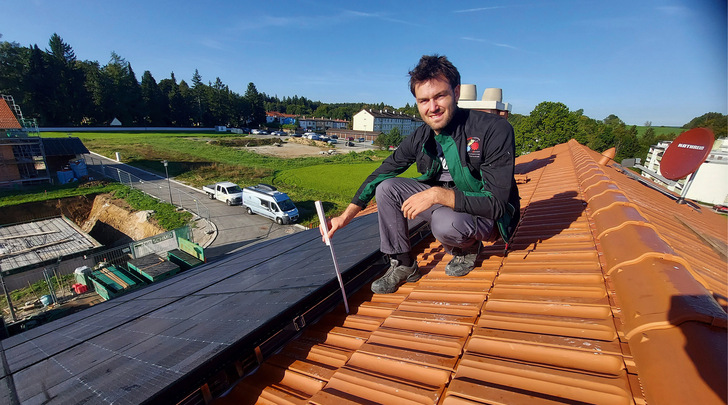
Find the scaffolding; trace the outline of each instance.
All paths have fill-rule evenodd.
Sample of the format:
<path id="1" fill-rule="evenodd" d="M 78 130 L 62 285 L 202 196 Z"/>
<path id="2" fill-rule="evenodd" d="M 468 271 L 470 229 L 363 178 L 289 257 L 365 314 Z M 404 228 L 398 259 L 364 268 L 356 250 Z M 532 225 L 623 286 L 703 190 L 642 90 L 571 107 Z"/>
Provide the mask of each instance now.
<path id="1" fill-rule="evenodd" d="M 29 183 L 47 182 L 51 180 L 46 161 L 46 156 L 36 120 L 25 118 L 20 107 L 11 95 L 1 95 L 3 99 L 17 120 L 20 128 L 4 128 L 7 138 L 0 138 L 0 186 Z"/>

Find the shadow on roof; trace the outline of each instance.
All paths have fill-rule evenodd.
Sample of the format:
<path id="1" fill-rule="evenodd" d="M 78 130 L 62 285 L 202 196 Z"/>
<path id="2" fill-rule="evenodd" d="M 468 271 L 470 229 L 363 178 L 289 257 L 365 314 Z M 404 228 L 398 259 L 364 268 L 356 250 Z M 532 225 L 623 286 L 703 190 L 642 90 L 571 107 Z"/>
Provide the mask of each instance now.
<path id="1" fill-rule="evenodd" d="M 582 215 L 584 208 L 584 200 L 578 199 L 576 191 L 566 191 L 554 195 L 549 199 L 538 201 L 533 201 L 522 209 L 521 219 L 528 215 L 530 220 L 526 223 L 522 221 L 514 234 L 512 249 L 517 250 L 524 250 L 533 245 L 529 251 L 535 251 L 540 243 L 562 233 L 563 230 L 567 229 Z M 581 205 L 581 210 L 573 208 Z"/>
<path id="2" fill-rule="evenodd" d="M 520 163 L 515 165 L 515 174 L 525 174 L 537 170 L 546 166 L 554 161 L 555 155 L 552 154 L 551 156 L 544 158 L 537 158 L 532 160 L 528 162 Z"/>
<path id="3" fill-rule="evenodd" d="M 713 326 L 713 333 L 706 333 L 705 326 L 692 320 L 684 321 L 685 307 L 687 302 L 696 307 L 713 308 L 717 306 L 710 296 L 706 295 L 684 295 L 671 297 L 670 308 L 668 316 L 672 324 L 676 326 L 676 333 L 681 333 L 685 343 L 684 348 L 686 354 L 693 363 L 697 365 L 715 364 L 710 358 L 728 359 L 728 347 L 726 343 L 726 330 Z M 726 403 L 728 399 L 728 393 L 725 389 L 725 384 L 728 379 L 728 369 L 724 367 L 709 369 L 705 367 L 696 367 L 697 372 L 711 390 Z M 657 337 L 664 339 L 663 335 Z M 663 330 L 663 334 L 669 333 Z"/>

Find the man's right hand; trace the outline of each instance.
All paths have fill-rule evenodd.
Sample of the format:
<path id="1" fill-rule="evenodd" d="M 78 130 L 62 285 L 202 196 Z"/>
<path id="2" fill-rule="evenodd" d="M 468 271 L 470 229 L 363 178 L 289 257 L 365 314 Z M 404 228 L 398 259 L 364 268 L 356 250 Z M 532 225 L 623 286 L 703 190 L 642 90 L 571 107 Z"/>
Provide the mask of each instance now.
<path id="1" fill-rule="evenodd" d="M 362 208 L 355 204 L 350 204 L 344 212 L 340 215 L 329 219 L 327 217 L 328 235 L 329 241 L 333 236 L 336 231 L 346 226 L 362 209 Z M 319 229 L 322 236 L 322 240 L 325 244 L 326 240 L 324 236 L 324 231 L 323 226 L 320 225 Z"/>

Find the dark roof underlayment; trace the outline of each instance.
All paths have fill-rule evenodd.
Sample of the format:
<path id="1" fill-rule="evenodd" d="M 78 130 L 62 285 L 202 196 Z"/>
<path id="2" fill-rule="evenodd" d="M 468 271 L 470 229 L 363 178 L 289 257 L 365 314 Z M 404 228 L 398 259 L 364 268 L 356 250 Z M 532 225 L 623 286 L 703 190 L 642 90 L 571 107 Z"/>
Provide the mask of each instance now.
<path id="1" fill-rule="evenodd" d="M 65 138 L 42 138 L 42 142 L 44 147 L 44 152 L 46 157 L 61 156 L 72 156 L 91 153 L 89 151 L 78 137 L 67 137 Z"/>

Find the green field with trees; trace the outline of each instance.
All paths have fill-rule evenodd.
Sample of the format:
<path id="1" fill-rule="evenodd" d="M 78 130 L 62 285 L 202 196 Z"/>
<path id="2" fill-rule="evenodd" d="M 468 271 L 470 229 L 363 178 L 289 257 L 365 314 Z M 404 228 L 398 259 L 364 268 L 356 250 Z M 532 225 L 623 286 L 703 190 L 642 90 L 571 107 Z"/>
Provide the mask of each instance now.
<path id="1" fill-rule="evenodd" d="M 203 133 L 116 133 L 92 133 L 78 132 L 71 135 L 79 137 L 87 148 L 112 159 L 118 151 L 124 163 L 165 176 L 162 160 L 167 160 L 169 175 L 180 181 L 197 188 L 219 181 L 232 181 L 244 187 L 264 183 L 275 185 L 290 196 L 302 210 L 302 222 L 315 220 L 314 200 L 327 201 L 327 211 L 338 212 L 344 209 L 362 181 L 390 152 L 373 150 L 321 157 L 279 158 L 247 151 L 244 147 L 228 146 L 224 144 L 238 145 L 246 136 Z M 68 133 L 43 133 L 44 137 L 67 137 Z M 408 175 L 416 176 L 412 168 Z"/>
<path id="2" fill-rule="evenodd" d="M 514 128 L 516 141 L 516 154 L 521 155 L 569 141 L 572 138 L 594 150 L 601 152 L 612 147 L 616 147 L 616 161 L 634 157 L 645 158 L 651 145 L 663 140 L 671 140 L 686 130 L 697 127 L 709 127 L 717 138 L 726 136 L 726 124 L 728 116 L 718 113 L 708 113 L 695 118 L 681 128 L 642 126 L 628 126 L 614 114 L 610 115 L 603 120 L 598 120 L 585 116 L 582 110 L 571 111 L 565 104 L 557 102 L 542 102 L 528 115 L 513 114 L 508 118 Z"/>
<path id="3" fill-rule="evenodd" d="M 0 93 L 13 96 L 22 109 L 26 118 L 36 119 L 40 126 L 105 126 L 116 116 L 125 126 L 165 126 L 209 128 L 218 125 L 241 127 L 265 125 L 265 111 L 350 120 L 361 108 L 386 109 L 417 115 L 416 105 L 397 108 L 384 104 L 348 103 L 323 103 L 295 95 L 291 97 L 268 96 L 250 82 L 243 96 L 234 92 L 218 78 L 205 83 L 196 69 L 189 84 L 173 75 L 158 81 L 146 70 L 138 81 L 130 62 L 113 52 L 105 66 L 97 61 L 78 60 L 72 47 L 54 33 L 44 51 L 37 45 L 24 47 L 17 43 L 0 42 Z M 75 133 L 90 150 L 111 157 L 118 151 L 124 162 L 160 174 L 165 173 L 161 160 L 169 161 L 169 175 L 197 187 L 220 180 L 233 181 L 243 186 L 264 182 L 279 186 L 297 201 L 304 201 L 304 210 L 312 209 L 312 200 L 331 201 L 329 208 L 335 212 L 342 210 L 367 173 L 388 155 L 387 148 L 398 145 L 406 135 L 397 130 L 380 136 L 375 143 L 386 150 L 323 157 L 284 159 L 257 154 L 236 146 L 246 141 L 242 136 L 201 131 L 197 133 L 181 132 Z M 671 140 L 684 131 L 698 126 L 711 128 L 717 137 L 726 137 L 727 115 L 711 112 L 695 118 L 680 128 L 652 126 L 648 121 L 643 126 L 627 125 L 614 114 L 602 119 L 587 117 L 581 109 L 573 110 L 561 102 L 543 101 L 527 115 L 513 114 L 508 118 L 514 128 L 517 155 L 522 155 L 574 139 L 596 151 L 617 147 L 616 161 L 631 157 L 645 157 L 650 146 L 661 140 Z M 67 133 L 43 133 L 44 137 L 66 137 Z"/>

